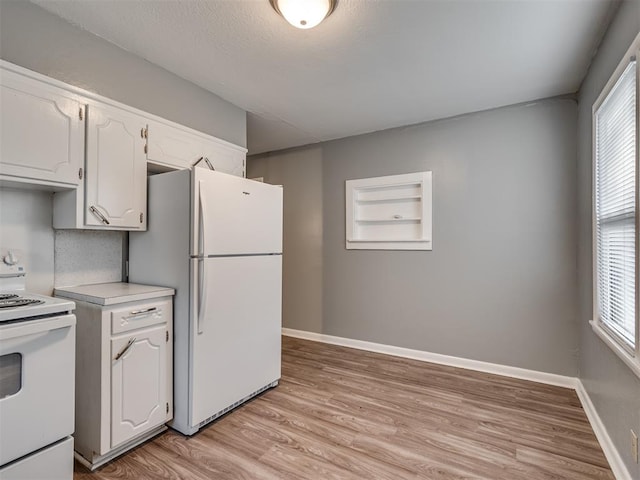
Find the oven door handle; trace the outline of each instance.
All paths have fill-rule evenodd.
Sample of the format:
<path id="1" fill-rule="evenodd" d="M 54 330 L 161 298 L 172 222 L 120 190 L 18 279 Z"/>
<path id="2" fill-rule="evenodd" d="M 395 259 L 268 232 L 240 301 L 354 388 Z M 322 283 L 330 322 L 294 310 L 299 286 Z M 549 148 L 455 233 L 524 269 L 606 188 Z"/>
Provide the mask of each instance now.
<path id="1" fill-rule="evenodd" d="M 136 341 L 136 337 L 132 337 L 124 348 L 115 356 L 114 360 L 117 361 L 126 354 Z"/>
<path id="2" fill-rule="evenodd" d="M 36 334 L 43 336 L 45 336 L 53 331 L 68 328 L 75 327 L 76 320 L 74 315 L 61 315 L 61 316 L 48 319 L 46 323 L 42 324 L 39 322 L 29 322 L 29 321 L 12 324 L 0 329 L 0 341 L 9 340 L 14 338 L 25 337 Z"/>

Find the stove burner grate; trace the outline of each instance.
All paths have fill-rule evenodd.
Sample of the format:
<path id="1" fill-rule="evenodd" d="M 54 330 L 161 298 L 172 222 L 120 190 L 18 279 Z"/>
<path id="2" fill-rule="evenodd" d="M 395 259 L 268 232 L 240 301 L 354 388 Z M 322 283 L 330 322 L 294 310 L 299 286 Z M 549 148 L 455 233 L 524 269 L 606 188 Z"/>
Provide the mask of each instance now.
<path id="1" fill-rule="evenodd" d="M 42 300 L 32 299 L 26 298 L 22 298 L 16 295 L 5 298 L 0 298 L 0 309 L 5 308 L 11 308 L 29 306 L 42 304 L 45 302 Z"/>

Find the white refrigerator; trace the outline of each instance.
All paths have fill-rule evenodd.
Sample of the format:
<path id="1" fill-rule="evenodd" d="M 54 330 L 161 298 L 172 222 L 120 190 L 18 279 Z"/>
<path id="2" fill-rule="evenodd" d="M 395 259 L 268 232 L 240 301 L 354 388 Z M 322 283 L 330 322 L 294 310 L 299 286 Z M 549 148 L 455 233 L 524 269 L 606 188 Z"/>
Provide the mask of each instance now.
<path id="1" fill-rule="evenodd" d="M 174 309 L 174 419 L 170 426 L 184 434 L 192 435 L 206 424 L 264 390 L 278 384 L 281 370 L 282 230 L 282 188 L 201 168 L 149 176 L 148 190 L 148 231 L 131 232 L 129 242 L 129 282 L 169 286 L 176 290 Z"/>

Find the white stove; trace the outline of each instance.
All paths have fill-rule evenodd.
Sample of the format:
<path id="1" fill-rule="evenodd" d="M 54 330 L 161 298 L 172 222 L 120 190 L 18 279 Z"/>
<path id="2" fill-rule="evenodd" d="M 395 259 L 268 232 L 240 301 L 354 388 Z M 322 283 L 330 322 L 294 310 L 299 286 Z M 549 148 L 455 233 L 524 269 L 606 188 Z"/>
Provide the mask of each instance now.
<path id="1" fill-rule="evenodd" d="M 73 480 L 73 440 L 71 435 L 74 429 L 75 325 L 74 302 L 57 298 L 25 292 L 26 269 L 20 261 L 20 253 L 15 250 L 0 249 L 0 419 L 0 478 L 4 480 L 42 478 L 61 480 Z"/>
<path id="2" fill-rule="evenodd" d="M 20 262 L 21 253 L 17 250 L 0 249 L 0 323 L 12 321 L 22 321 L 39 317 L 50 316 L 73 311 L 76 305 L 72 302 L 57 298 L 30 293 L 25 291 L 26 277 L 26 267 Z"/>
<path id="3" fill-rule="evenodd" d="M 75 307 L 74 302 L 57 298 L 30 293 L 23 290 L 0 290 L 0 323 L 12 321 L 23 321 L 31 319 L 35 317 L 44 317 L 73 311 Z"/>

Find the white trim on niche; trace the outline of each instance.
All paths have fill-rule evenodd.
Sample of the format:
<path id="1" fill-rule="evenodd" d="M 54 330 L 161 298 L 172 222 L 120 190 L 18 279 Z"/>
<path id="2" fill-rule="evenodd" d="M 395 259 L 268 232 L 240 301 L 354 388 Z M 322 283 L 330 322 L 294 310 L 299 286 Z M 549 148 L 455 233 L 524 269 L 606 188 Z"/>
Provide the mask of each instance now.
<path id="1" fill-rule="evenodd" d="M 609 463 L 616 480 L 633 480 L 596 410 L 588 394 L 579 378 L 548 373 L 445 355 L 400 347 L 298 330 L 286 328 L 282 328 L 282 334 L 286 336 L 384 354 L 483 372 L 568 388 L 575 390 L 595 434 Z"/>

